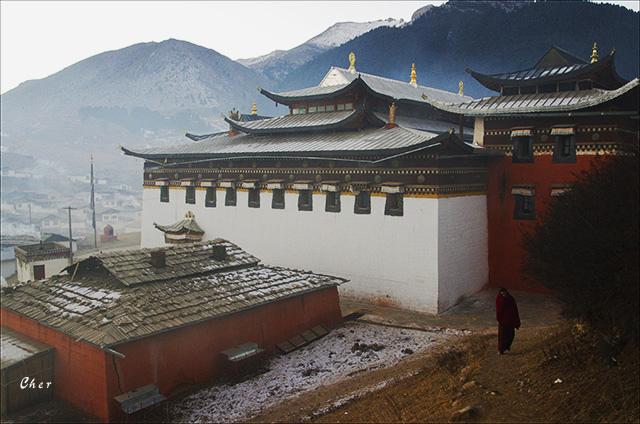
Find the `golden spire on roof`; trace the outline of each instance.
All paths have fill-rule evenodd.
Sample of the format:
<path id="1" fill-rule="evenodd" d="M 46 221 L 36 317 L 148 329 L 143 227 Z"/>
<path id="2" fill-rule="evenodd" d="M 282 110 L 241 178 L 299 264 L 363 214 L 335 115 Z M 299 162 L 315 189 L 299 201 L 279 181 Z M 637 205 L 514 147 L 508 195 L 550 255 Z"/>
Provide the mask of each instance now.
<path id="1" fill-rule="evenodd" d="M 598 43 L 594 42 L 592 47 L 591 62 L 592 64 L 598 62 L 599 57 L 598 55 L 597 44 Z"/>
<path id="2" fill-rule="evenodd" d="M 464 84 L 462 80 L 458 83 L 459 89 L 458 93 L 460 96 L 464 96 Z"/>
<path id="3" fill-rule="evenodd" d="M 416 72 L 415 63 L 412 63 L 411 71 L 411 75 L 410 84 L 414 86 L 417 86 Z"/>
<path id="4" fill-rule="evenodd" d="M 349 72 L 354 74 L 356 73 L 356 69 L 355 65 L 356 61 L 356 56 L 354 52 L 350 52 L 348 57 L 349 59 L 349 66 L 348 70 Z"/>
<path id="5" fill-rule="evenodd" d="M 251 111 L 251 115 L 257 115 L 257 105 L 255 101 L 254 101 L 252 105 Z"/>

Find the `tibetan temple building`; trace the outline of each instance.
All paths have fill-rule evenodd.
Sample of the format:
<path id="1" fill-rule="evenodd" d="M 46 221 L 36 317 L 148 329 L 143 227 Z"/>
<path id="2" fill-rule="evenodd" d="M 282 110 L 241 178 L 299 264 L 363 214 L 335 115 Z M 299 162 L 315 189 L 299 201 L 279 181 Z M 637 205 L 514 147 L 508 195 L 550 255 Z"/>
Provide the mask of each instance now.
<path id="1" fill-rule="evenodd" d="M 273 118 L 248 120 L 234 112 L 226 119 L 230 130 L 206 136 L 188 135 L 192 141 L 175 146 L 134 151 L 125 149 L 124 153 L 145 159 L 142 246 L 162 246 L 168 233 L 153 224 L 172 225 L 189 210 L 196 213 L 205 238 L 223 237 L 245 246 L 271 263 L 289 267 L 300 267 L 347 278 L 351 281 L 341 291 L 377 302 L 431 312 L 446 310 L 462 296 L 476 291 L 488 282 L 486 186 L 489 152 L 472 143 L 473 132 L 456 114 L 430 107 L 423 96 L 448 104 L 473 100 L 465 96 L 419 85 L 415 68 L 407 73 L 407 83 L 356 71 L 353 56 L 349 69 L 332 67 L 317 87 L 278 93 L 261 89 L 262 94 L 287 108 L 287 114 Z"/>
<path id="2" fill-rule="evenodd" d="M 531 69 L 495 74 L 469 71 L 476 80 L 498 95 L 481 99 L 464 97 L 462 83 L 457 94 L 419 85 L 414 66 L 406 83 L 357 71 L 353 55 L 348 69 L 332 67 L 317 86 L 281 93 L 260 89 L 261 94 L 288 108 L 284 116 L 249 120 L 235 111 L 227 119 L 229 131 L 201 136 L 187 135 L 192 141 L 171 147 L 123 151 L 144 160 L 144 179 L 142 245 L 162 246 L 165 235 L 152 224 L 170 225 L 190 210 L 198 215 L 204 239 L 222 237 L 236 241 L 273 263 L 285 266 L 310 268 L 352 280 L 341 292 L 383 304 L 436 313 L 453 306 L 461 297 L 488 285 L 539 290 L 542 286 L 525 278 L 520 269 L 524 255 L 521 245 L 522 232 L 530 230 L 552 197 L 570 189 L 574 173 L 588 168 L 595 157 L 637 151 L 638 141 L 638 78 L 627 82 L 615 72 L 614 52 L 600 60 L 595 44 L 591 60 L 585 60 L 554 46 Z"/>
<path id="3" fill-rule="evenodd" d="M 342 322 L 336 286 L 346 281 L 340 278 L 260 264 L 259 260 L 230 242 L 219 240 L 182 244 L 156 249 L 142 249 L 102 253 L 83 259 L 68 267 L 63 274 L 2 289 L 2 373 L 11 371 L 12 380 L 3 382 L 3 406 L 23 406 L 26 396 L 17 384 L 25 375 L 45 380 L 55 396 L 104 421 L 123 422 L 130 413 L 163 400 L 181 385 L 206 383 L 238 362 L 260 352 L 298 347 L 326 333 L 328 329 Z"/>
<path id="4" fill-rule="evenodd" d="M 576 173 L 589 169 L 594 158 L 622 154 L 638 154 L 639 138 L 639 79 L 626 81 L 617 74 L 614 64 L 615 50 L 600 60 L 595 42 L 590 60 L 583 60 L 557 47 L 550 48 L 531 69 L 489 75 L 467 70 L 479 83 L 500 94 L 495 96 L 449 105 L 428 100 L 433 107 L 474 120 L 474 143 L 485 149 L 501 153 L 500 159 L 490 161 L 488 171 L 487 202 L 489 242 L 489 281 L 492 285 L 523 289 L 540 289 L 541 285 L 527 279 L 521 269 L 525 254 L 522 244 L 523 234 L 532 229 L 552 198 L 570 189 Z"/>

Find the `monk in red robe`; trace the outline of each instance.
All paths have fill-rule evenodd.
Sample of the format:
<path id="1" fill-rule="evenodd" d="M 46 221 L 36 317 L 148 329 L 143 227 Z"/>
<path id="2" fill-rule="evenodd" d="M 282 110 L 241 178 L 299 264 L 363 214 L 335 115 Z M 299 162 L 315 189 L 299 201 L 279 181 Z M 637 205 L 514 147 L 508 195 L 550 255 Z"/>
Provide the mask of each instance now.
<path id="1" fill-rule="evenodd" d="M 496 318 L 498 322 L 498 350 L 500 354 L 504 354 L 507 350 L 509 352 L 515 336 L 515 329 L 519 329 L 521 324 L 517 306 L 515 299 L 510 295 L 506 289 L 500 287 L 496 300 Z"/>

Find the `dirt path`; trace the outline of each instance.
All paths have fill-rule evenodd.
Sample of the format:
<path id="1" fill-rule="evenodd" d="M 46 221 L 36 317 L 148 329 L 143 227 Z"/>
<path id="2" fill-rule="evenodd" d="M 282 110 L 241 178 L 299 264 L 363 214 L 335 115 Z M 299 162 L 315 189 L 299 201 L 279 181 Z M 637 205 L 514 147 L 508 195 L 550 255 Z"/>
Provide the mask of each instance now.
<path id="1" fill-rule="evenodd" d="M 468 330 L 471 336 L 452 338 L 444 344 L 425 352 L 415 354 L 393 367 L 361 374 L 329 386 L 324 386 L 315 391 L 284 402 L 265 411 L 251 420 L 255 422 L 285 422 L 310 420 L 327 421 L 420 421 L 426 407 L 416 403 L 418 411 L 414 411 L 406 404 L 422 398 L 430 405 L 441 405 L 435 408 L 441 412 L 441 416 L 429 415 L 435 419 L 446 420 L 457 404 L 451 408 L 451 400 L 449 396 L 442 397 L 443 390 L 457 390 L 448 374 L 440 375 L 441 367 L 436 366 L 437 358 L 452 347 L 462 346 L 469 337 L 474 338 L 479 349 L 498 356 L 492 346 L 495 341 L 494 291 L 485 291 L 467 299 L 447 313 L 435 316 L 368 304 L 350 299 L 342 299 L 342 306 L 344 316 L 356 313 L 363 322 L 425 330 L 448 329 Z M 555 326 L 561 322 L 558 303 L 547 295 L 514 292 L 518 301 L 524 327 L 529 328 L 518 336 L 524 340 L 526 334 Z M 423 385 L 416 393 L 410 390 L 396 392 L 392 387 L 403 386 L 413 387 L 416 381 L 426 380 L 440 383 Z M 489 370 L 500 365 L 492 362 L 487 364 Z M 441 407 L 446 403 L 448 408 Z"/>

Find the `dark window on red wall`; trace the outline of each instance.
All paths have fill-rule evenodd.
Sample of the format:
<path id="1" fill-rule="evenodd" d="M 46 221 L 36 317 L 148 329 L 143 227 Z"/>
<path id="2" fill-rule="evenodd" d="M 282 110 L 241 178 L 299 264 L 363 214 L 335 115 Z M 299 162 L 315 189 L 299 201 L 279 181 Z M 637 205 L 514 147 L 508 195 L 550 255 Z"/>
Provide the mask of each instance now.
<path id="1" fill-rule="evenodd" d="M 216 207 L 217 199 L 216 192 L 216 188 L 214 187 L 207 187 L 206 191 L 205 202 L 205 207 Z"/>
<path id="2" fill-rule="evenodd" d="M 354 213 L 357 214 L 370 214 L 371 210 L 371 199 L 370 192 L 366 191 L 361 191 L 355 196 Z"/>
<path id="3" fill-rule="evenodd" d="M 386 193 L 385 211 L 385 215 L 396 216 L 403 216 L 403 193 Z"/>
<path id="4" fill-rule="evenodd" d="M 251 188 L 253 189 L 249 189 L 248 196 L 248 207 L 253 208 L 259 208 L 260 206 L 260 189 L 258 188 Z"/>
<path id="5" fill-rule="evenodd" d="M 160 189 L 160 201 L 163 202 L 169 202 L 169 187 L 167 186 L 161 186 Z"/>
<path id="6" fill-rule="evenodd" d="M 298 206 L 298 210 L 305 211 L 311 211 L 313 208 L 313 203 L 312 190 L 299 190 Z"/>
<path id="7" fill-rule="evenodd" d="M 534 220 L 536 216 L 535 211 L 535 197 L 531 195 L 525 195 L 515 194 L 515 198 L 514 219 L 519 220 Z"/>
<path id="8" fill-rule="evenodd" d="M 529 163 L 533 162 L 533 142 L 532 137 L 526 136 L 521 137 L 513 137 L 513 141 L 512 160 L 515 163 Z"/>
<path id="9" fill-rule="evenodd" d="M 195 204 L 196 202 L 195 187 L 186 187 L 185 203 L 189 204 Z"/>
<path id="10" fill-rule="evenodd" d="M 274 189 L 272 192 L 272 208 L 275 209 L 284 209 L 285 207 L 285 193 L 284 189 Z"/>
<path id="11" fill-rule="evenodd" d="M 576 163 L 576 150 L 575 135 L 555 135 L 555 142 L 553 154 L 553 161 L 557 163 Z"/>
<path id="12" fill-rule="evenodd" d="M 34 279 L 36 280 L 40 280 L 45 278 L 45 265 L 34 265 L 33 268 Z"/>

